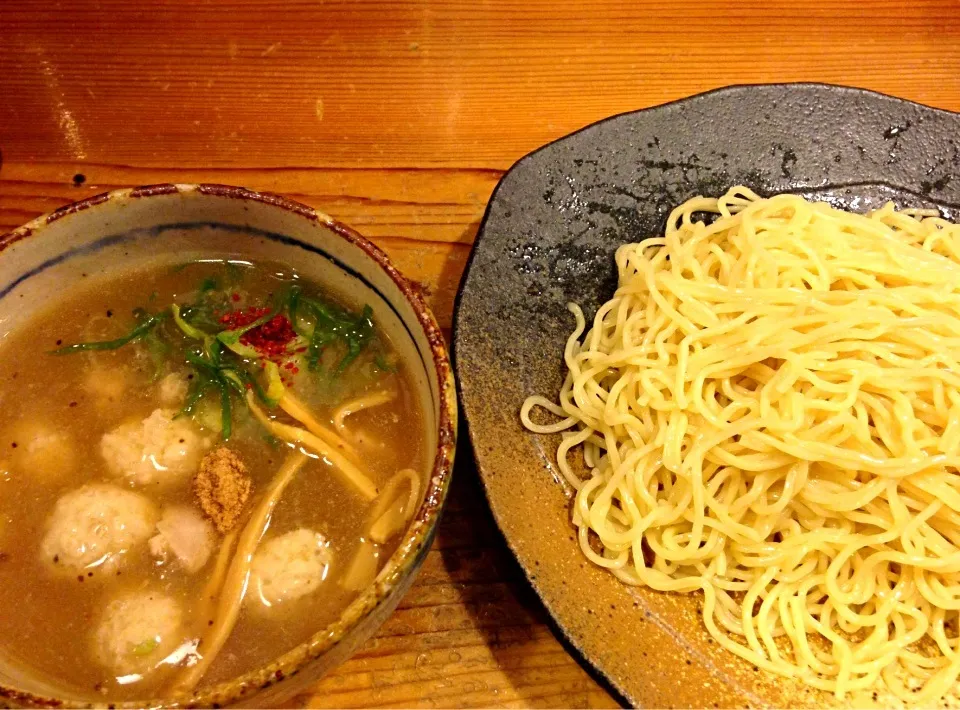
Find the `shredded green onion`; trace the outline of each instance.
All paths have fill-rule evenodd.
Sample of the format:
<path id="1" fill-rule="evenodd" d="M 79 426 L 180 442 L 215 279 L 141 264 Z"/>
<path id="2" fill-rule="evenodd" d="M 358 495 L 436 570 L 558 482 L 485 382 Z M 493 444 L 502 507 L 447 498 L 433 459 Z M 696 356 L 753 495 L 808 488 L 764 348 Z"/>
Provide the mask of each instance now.
<path id="1" fill-rule="evenodd" d="M 186 322 L 181 316 L 180 307 L 176 304 L 172 304 L 170 308 L 175 323 L 184 334 L 191 338 L 199 340 L 205 340 L 210 337 L 207 333 Z"/>
<path id="2" fill-rule="evenodd" d="M 151 638 L 143 641 L 135 646 L 132 650 L 133 654 L 141 657 L 146 656 L 156 650 L 159 645 L 159 641 L 155 638 Z"/>
<path id="3" fill-rule="evenodd" d="M 266 399 L 271 406 L 275 406 L 284 395 L 284 385 L 281 379 L 279 368 L 276 363 L 270 361 L 266 361 L 264 369 L 267 381 Z"/>
<path id="4" fill-rule="evenodd" d="M 368 305 L 358 315 L 322 300 L 305 296 L 299 284 L 293 284 L 275 300 L 269 313 L 240 328 L 223 331 L 222 315 L 235 306 L 238 296 L 227 291 L 243 277 L 243 269 L 228 261 L 223 279 L 225 286 L 215 277 L 204 278 L 199 284 L 194 303 L 181 305 L 175 303 L 152 315 L 141 309 L 134 310 L 135 326 L 126 336 L 112 340 L 71 344 L 54 350 L 52 354 L 63 355 L 77 352 L 114 350 L 141 339 L 154 365 L 154 377 L 159 378 L 173 358 L 192 367 L 193 375 L 179 416 L 197 416 L 208 394 L 219 402 L 223 439 L 229 439 L 232 429 L 233 396 L 238 396 L 245 401 L 248 391 L 269 407 L 276 407 L 285 394 L 285 386 L 277 363 L 268 359 L 254 348 L 241 342 L 245 334 L 267 323 L 281 313 L 288 317 L 297 335 L 287 346 L 287 356 L 293 357 L 305 347 L 308 370 L 318 371 L 325 348 L 335 344 L 340 361 L 321 375 L 334 377 L 342 373 L 375 337 L 371 309 Z M 374 366 L 380 371 L 389 371 L 391 367 L 375 349 Z M 159 327 L 169 318 L 176 327 Z M 150 298 L 151 303 L 158 297 L 155 291 Z M 264 378 L 254 374 L 261 369 Z"/>
<path id="5" fill-rule="evenodd" d="M 229 387 L 223 382 L 220 387 L 221 403 L 221 434 L 224 441 L 229 441 L 232 431 L 232 417 L 230 393 Z"/>
<path id="6" fill-rule="evenodd" d="M 79 343 L 66 346 L 53 350 L 50 354 L 59 355 L 70 354 L 83 351 L 106 351 L 120 348 L 142 337 L 162 322 L 167 316 L 166 312 L 162 312 L 149 317 L 138 325 L 128 334 L 120 338 L 107 341 L 98 341 Z"/>

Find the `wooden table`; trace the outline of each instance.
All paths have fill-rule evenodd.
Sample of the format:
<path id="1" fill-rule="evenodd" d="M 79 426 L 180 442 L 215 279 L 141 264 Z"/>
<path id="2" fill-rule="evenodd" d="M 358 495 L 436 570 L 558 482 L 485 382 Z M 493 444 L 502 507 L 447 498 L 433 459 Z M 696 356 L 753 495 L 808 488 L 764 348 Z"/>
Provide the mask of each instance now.
<path id="1" fill-rule="evenodd" d="M 160 1 L 98 0 L 0 0 L 0 233 L 70 201 L 116 187 L 159 182 L 220 182 L 282 193 L 322 209 L 359 229 L 385 249 L 407 275 L 423 283 L 442 326 L 449 328 L 457 285 L 487 199 L 503 171 L 526 152 L 600 118 L 736 82 L 823 81 L 865 87 L 960 111 L 960 4 L 955 0 L 824 2 L 634 0 L 590 3 L 502 0 L 341 2 L 245 0 Z M 450 502 L 435 545 L 413 589 L 375 639 L 297 703 L 317 707 L 611 706 L 614 702 L 559 644 L 492 522 L 464 440 Z"/>

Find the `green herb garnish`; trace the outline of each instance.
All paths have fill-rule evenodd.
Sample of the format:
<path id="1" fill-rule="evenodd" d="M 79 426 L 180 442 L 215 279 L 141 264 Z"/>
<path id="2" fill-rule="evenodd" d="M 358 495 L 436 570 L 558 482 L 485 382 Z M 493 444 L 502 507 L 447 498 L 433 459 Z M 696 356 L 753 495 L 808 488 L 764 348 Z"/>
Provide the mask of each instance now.
<path id="1" fill-rule="evenodd" d="M 305 328 L 301 327 L 298 332 L 309 340 L 307 355 L 308 368 L 313 371 L 319 370 L 320 357 L 326 347 L 335 343 L 342 345 L 347 351 L 336 368 L 336 373 L 340 374 L 355 360 L 374 335 L 372 319 L 372 309 L 367 304 L 359 315 L 349 313 L 335 306 L 305 297 L 297 292 L 288 298 L 287 303 L 288 308 L 293 304 L 293 316 L 299 315 L 301 308 L 312 321 L 312 327 Z M 292 317 L 291 322 L 299 325 L 298 319 Z"/>
<path id="2" fill-rule="evenodd" d="M 390 373 L 395 373 L 397 370 L 396 366 L 386 361 L 386 358 L 382 352 L 377 352 L 374 358 L 374 365 L 379 371 Z"/>
<path id="3" fill-rule="evenodd" d="M 137 340 L 147 334 L 166 319 L 170 313 L 165 311 L 148 317 L 141 322 L 126 335 L 117 339 L 105 341 L 97 341 L 73 344 L 53 350 L 51 354 L 62 355 L 85 351 L 105 351 L 117 349 Z"/>
<path id="4" fill-rule="evenodd" d="M 188 391 L 187 399 L 180 414 L 193 415 L 200 400 L 207 393 L 213 391 L 218 394 L 221 413 L 221 435 L 224 440 L 229 440 L 232 432 L 232 406 L 231 395 L 237 395 L 242 399 L 245 393 L 247 383 L 253 381 L 252 375 L 242 368 L 242 363 L 226 362 L 222 360 L 218 341 L 214 341 L 214 346 L 209 351 L 187 350 L 184 358 L 194 369 L 194 379 Z"/>
<path id="5" fill-rule="evenodd" d="M 178 304 L 172 304 L 170 307 L 174 321 L 178 327 L 187 337 L 203 341 L 210 337 L 207 333 L 186 321 L 181 315 L 181 311 Z"/>
<path id="6" fill-rule="evenodd" d="M 132 650 L 133 654 L 139 657 L 147 656 L 157 649 L 159 645 L 159 641 L 155 638 L 151 638 L 146 640 L 145 640 L 135 646 Z"/>
<path id="7" fill-rule="evenodd" d="M 317 386 L 328 386 L 352 364 L 376 337 L 370 307 L 365 305 L 360 313 L 353 313 L 317 298 L 306 296 L 296 283 L 277 298 L 268 313 L 241 327 L 225 328 L 228 315 L 236 316 L 239 298 L 233 288 L 242 279 L 244 270 L 239 265 L 225 262 L 223 283 L 215 277 L 206 277 L 199 283 L 193 303 L 172 305 L 152 315 L 143 309 L 133 311 L 136 324 L 126 336 L 112 340 L 71 344 L 53 351 L 57 356 L 85 351 L 110 351 L 140 340 L 153 362 L 157 379 L 172 360 L 187 365 L 193 372 L 180 415 L 194 417 L 219 406 L 222 438 L 227 441 L 231 437 L 236 398 L 245 403 L 247 390 L 271 408 L 276 406 L 286 391 L 276 359 L 294 357 L 305 349 L 307 369 L 317 372 Z M 248 339 L 244 337 L 279 316 L 287 318 L 297 336 L 292 341 L 289 329 L 273 341 L 278 326 L 256 333 Z M 376 371 L 390 371 L 390 366 L 375 346 L 375 359 L 364 366 L 364 371 L 375 364 Z M 199 406 L 209 398 L 210 409 Z"/>

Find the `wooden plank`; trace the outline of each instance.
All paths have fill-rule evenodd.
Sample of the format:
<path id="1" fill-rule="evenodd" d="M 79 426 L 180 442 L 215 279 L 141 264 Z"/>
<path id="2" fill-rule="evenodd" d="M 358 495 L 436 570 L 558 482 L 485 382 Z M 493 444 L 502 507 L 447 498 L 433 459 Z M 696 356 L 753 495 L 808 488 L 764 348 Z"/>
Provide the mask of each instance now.
<path id="1" fill-rule="evenodd" d="M 636 0 L 558 3 L 541 0 L 407 0 L 397 1 L 155 0 L 147 4 L 116 0 L 77 0 L 59 5 L 42 0 L 0 1 L 0 232 L 68 202 L 117 187 L 164 182 L 218 182 L 277 192 L 319 208 L 357 228 L 386 250 L 404 273 L 422 284 L 442 326 L 449 329 L 456 289 L 488 198 L 504 170 L 525 153 L 597 119 L 729 84 L 774 81 L 825 81 L 869 88 L 960 111 L 960 13 L 956 0 L 809 1 Z M 560 645 L 494 525 L 465 445 L 461 449 L 448 510 L 422 572 L 390 621 L 356 655 L 294 702 L 311 707 L 614 707 L 613 701 Z"/>
<path id="2" fill-rule="evenodd" d="M 278 3 L 268 0 L 191 3 L 157 0 L 146 5 L 125 0 L 77 0 L 59 9 L 44 0 L 8 0 L 0 5 L 0 140 L 9 160 L 66 159 L 155 166 L 241 165 L 250 166 L 436 166 L 505 168 L 517 157 L 563 134 L 603 117 L 734 83 L 817 80 L 866 87 L 953 109 L 960 109 L 960 44 L 960 17 L 955 0 L 836 2 L 831 0 L 722 2 L 718 0 L 557 2 L 546 0 L 460 0 Z"/>

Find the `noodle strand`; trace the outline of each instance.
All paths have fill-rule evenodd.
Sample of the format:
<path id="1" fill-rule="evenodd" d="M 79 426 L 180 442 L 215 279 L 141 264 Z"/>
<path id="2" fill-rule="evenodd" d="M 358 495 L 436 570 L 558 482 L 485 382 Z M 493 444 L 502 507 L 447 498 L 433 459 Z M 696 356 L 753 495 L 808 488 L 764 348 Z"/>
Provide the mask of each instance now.
<path id="1" fill-rule="evenodd" d="M 589 324 L 579 306 L 569 304 L 576 324 L 563 350 L 568 374 L 556 401 L 533 395 L 521 406 L 520 420 L 534 434 L 558 436 L 557 467 L 576 492 L 571 514 L 584 555 L 625 583 L 665 591 L 702 593 L 704 626 L 722 647 L 758 666 L 842 697 L 881 685 L 905 702 L 932 703 L 956 691 L 960 667 L 960 228 L 929 211 L 883 208 L 862 216 L 785 194 L 763 199 L 742 186 L 717 199 L 697 197 L 672 210 L 664 236 L 621 246 L 616 253 L 619 288 Z"/>

